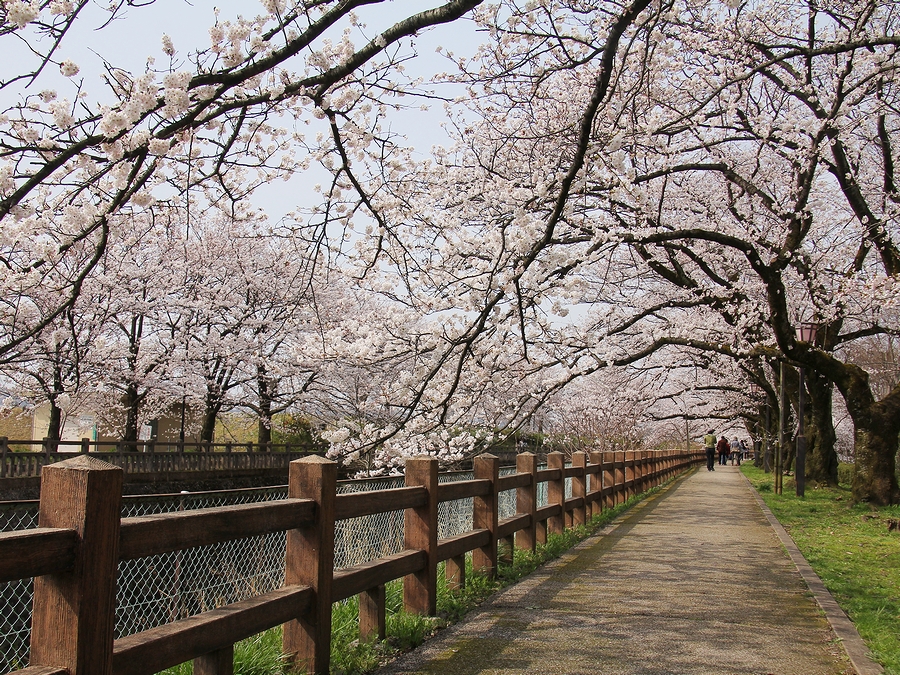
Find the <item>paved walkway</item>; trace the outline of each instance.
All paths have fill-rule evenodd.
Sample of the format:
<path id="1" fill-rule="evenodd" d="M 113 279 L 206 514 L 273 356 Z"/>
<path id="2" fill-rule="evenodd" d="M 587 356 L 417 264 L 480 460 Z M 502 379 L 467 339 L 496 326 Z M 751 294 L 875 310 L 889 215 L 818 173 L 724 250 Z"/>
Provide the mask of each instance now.
<path id="1" fill-rule="evenodd" d="M 382 675 L 429 673 L 436 675 L 494 675 L 527 673 L 531 675 L 832 675 L 856 673 L 848 655 L 766 516 L 753 490 L 735 467 L 727 466 L 710 473 L 704 469 L 677 481 L 559 559 L 493 598 L 466 619 L 378 672 Z M 859 673 L 878 672 L 863 666 Z"/>

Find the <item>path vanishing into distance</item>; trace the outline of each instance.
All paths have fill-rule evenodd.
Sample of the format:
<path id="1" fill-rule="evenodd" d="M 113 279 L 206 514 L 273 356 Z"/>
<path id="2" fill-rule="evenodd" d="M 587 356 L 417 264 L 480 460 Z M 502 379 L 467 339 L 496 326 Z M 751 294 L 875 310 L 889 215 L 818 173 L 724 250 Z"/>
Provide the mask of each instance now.
<path id="1" fill-rule="evenodd" d="M 527 674 L 532 675 L 832 675 L 845 674 L 874 675 L 882 670 L 869 659 L 858 635 L 736 466 L 717 466 L 713 473 L 703 468 L 675 481 L 560 558 L 493 597 L 462 622 L 440 632 L 435 638 L 378 671 L 378 675 L 476 675 Z"/>

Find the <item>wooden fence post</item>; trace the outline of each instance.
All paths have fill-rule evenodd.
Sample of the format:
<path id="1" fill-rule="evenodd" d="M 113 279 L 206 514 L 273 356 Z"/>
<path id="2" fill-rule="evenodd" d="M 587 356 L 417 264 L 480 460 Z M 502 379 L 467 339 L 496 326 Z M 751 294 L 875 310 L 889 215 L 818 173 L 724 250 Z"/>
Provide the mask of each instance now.
<path id="1" fill-rule="evenodd" d="M 196 658 L 192 662 L 193 670 L 193 675 L 232 675 L 234 668 L 234 650 L 233 645 Z"/>
<path id="2" fill-rule="evenodd" d="M 625 493 L 625 500 L 635 495 L 635 467 L 636 463 L 635 456 L 636 453 L 632 451 L 623 452 L 624 460 L 625 484 L 626 488 Z"/>
<path id="3" fill-rule="evenodd" d="M 589 460 L 591 465 L 595 465 L 597 468 L 595 472 L 591 474 L 589 485 L 589 495 L 591 495 L 590 509 L 588 512 L 591 518 L 601 514 L 603 509 L 602 491 L 603 481 L 603 453 L 596 451 L 589 452 Z"/>
<path id="4" fill-rule="evenodd" d="M 8 437 L 4 436 L 0 438 L 0 477 L 5 477 L 9 474 L 10 476 L 12 472 L 7 470 L 7 457 L 9 452 L 8 441 Z"/>
<path id="5" fill-rule="evenodd" d="M 489 541 L 486 546 L 474 550 L 472 555 L 473 569 L 490 577 L 495 576 L 497 565 L 498 493 L 499 465 L 499 457 L 486 453 L 473 458 L 474 479 L 486 479 L 491 482 L 489 494 L 475 497 L 473 501 L 473 529 L 486 529 L 489 534 Z"/>
<path id="6" fill-rule="evenodd" d="M 573 498 L 581 497 L 584 501 L 583 505 L 574 509 L 572 513 L 572 522 L 573 526 L 585 525 L 586 519 L 587 477 L 586 470 L 588 457 L 585 452 L 579 451 L 572 454 L 572 466 L 580 469 L 580 471 L 572 480 L 572 494 Z"/>
<path id="7" fill-rule="evenodd" d="M 465 554 L 457 556 L 453 557 L 445 561 L 445 577 L 448 590 L 455 591 L 465 588 L 466 571 L 465 570 Z"/>
<path id="8" fill-rule="evenodd" d="M 332 604 L 332 590 L 334 555 L 334 535 L 337 464 L 321 457 L 311 456 L 290 463 L 288 497 L 311 499 L 317 503 L 315 523 L 307 528 L 288 530 L 286 540 L 285 585 L 308 585 L 314 590 L 314 598 L 309 611 L 284 625 L 283 649 L 297 667 L 312 675 L 327 675 L 329 671 Z"/>
<path id="9" fill-rule="evenodd" d="M 615 495 L 615 457 L 614 453 L 604 452 L 600 453 L 602 457 L 602 485 L 606 493 L 603 499 L 603 504 L 605 509 L 613 508 L 616 504 Z"/>
<path id="10" fill-rule="evenodd" d="M 615 475 L 615 500 L 617 504 L 623 503 L 627 500 L 626 485 L 626 471 L 625 467 L 626 457 L 626 453 L 614 451 Z"/>
<path id="11" fill-rule="evenodd" d="M 517 488 L 516 493 L 516 512 L 522 514 L 528 514 L 530 518 L 529 525 L 515 534 L 515 542 L 517 549 L 535 551 L 536 545 L 536 518 L 537 496 L 536 492 L 537 484 L 536 478 L 537 468 L 537 456 L 532 453 L 522 453 L 516 456 L 516 467 L 517 473 L 526 473 L 531 475 L 531 484 Z"/>
<path id="12" fill-rule="evenodd" d="M 564 455 L 560 452 L 555 451 L 547 454 L 547 463 L 548 469 L 559 469 L 559 479 L 548 481 L 548 504 L 556 504 L 560 506 L 560 513 L 548 519 L 548 524 L 547 526 L 548 534 L 560 533 L 564 530 L 565 516 L 565 479 L 564 475 L 565 461 Z"/>
<path id="13" fill-rule="evenodd" d="M 70 571 L 35 578 L 30 657 L 31 666 L 64 667 L 72 675 L 110 675 L 112 671 L 112 654 L 114 634 L 115 594 L 123 477 L 123 470 L 93 457 L 81 455 L 49 466 L 42 469 L 39 521 L 37 526 L 74 529 L 79 537 L 74 566 Z"/>
<path id="14" fill-rule="evenodd" d="M 361 643 L 374 639 L 383 641 L 386 637 L 386 595 L 385 586 L 382 584 L 359 594 L 359 637 Z"/>
<path id="15" fill-rule="evenodd" d="M 423 486 L 427 492 L 426 505 L 405 511 L 404 522 L 404 548 L 424 551 L 426 555 L 426 564 L 424 570 L 404 577 L 403 588 L 404 606 L 407 612 L 431 616 L 436 615 L 437 525 L 438 511 L 437 490 L 438 461 L 432 457 L 416 457 L 407 459 L 405 466 L 405 486 Z"/>
<path id="16" fill-rule="evenodd" d="M 645 490 L 646 474 L 647 470 L 646 463 L 646 455 L 644 451 L 633 451 L 634 461 L 634 495 L 640 494 Z"/>

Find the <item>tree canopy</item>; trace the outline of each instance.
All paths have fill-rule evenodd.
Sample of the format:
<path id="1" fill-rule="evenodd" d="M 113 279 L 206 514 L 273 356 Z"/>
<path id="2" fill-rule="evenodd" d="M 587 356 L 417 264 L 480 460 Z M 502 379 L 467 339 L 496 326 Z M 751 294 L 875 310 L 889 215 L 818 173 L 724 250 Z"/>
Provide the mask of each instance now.
<path id="1" fill-rule="evenodd" d="M 894 168 L 898 131 L 896 6 L 884 0 L 776 0 L 585 2 L 578 0 L 450 2 L 392 20 L 374 37 L 359 15 L 381 2 L 266 2 L 253 20 L 219 10 L 209 31 L 209 46 L 181 55 L 168 37 L 140 74 L 105 63 L 103 95 L 94 95 L 65 54 L 67 35 L 87 5 L 12 1 L 2 5 L 0 39 L 28 45 L 31 60 L 1 81 L 7 107 L 0 119 L 0 251 L 4 265 L 0 356 L 17 382 L 40 382 L 45 398 L 78 389 L 97 354 L 82 353 L 101 333 L 121 353 L 117 378 L 89 377 L 120 401 L 141 402 L 192 391 L 210 415 L 244 397 L 263 421 L 275 409 L 303 406 L 329 420 L 333 456 L 357 457 L 375 448 L 374 468 L 387 471 L 417 452 L 457 459 L 548 411 L 560 421 L 605 417 L 585 396 L 620 401 L 621 418 L 709 420 L 721 416 L 761 423 L 761 408 L 775 402 L 778 370 L 806 369 L 816 478 L 836 480 L 832 388 L 838 390 L 854 427 L 855 498 L 883 503 L 900 501 L 896 461 L 900 431 L 900 379 L 891 365 L 884 383 L 859 351 L 889 353 L 900 329 L 898 195 Z M 300 175 L 319 183 L 315 197 L 297 194 L 297 209 L 275 226 L 265 218 L 260 190 Z M 460 57 L 445 43 L 441 73 L 415 51 L 423 31 L 445 23 L 482 46 Z M 448 139 L 425 154 L 396 126 L 421 104 L 423 125 L 443 121 Z M 816 343 L 800 341 L 795 330 L 806 321 L 821 327 Z M 108 8 L 110 22 L 142 8 L 123 3 Z"/>

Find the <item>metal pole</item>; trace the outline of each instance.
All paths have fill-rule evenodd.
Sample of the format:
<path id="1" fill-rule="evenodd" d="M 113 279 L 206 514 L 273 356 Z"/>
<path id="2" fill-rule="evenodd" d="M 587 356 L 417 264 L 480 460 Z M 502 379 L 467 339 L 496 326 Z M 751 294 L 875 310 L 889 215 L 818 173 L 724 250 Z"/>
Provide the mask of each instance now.
<path id="1" fill-rule="evenodd" d="M 770 419 L 770 415 L 771 411 L 767 393 L 766 396 L 765 419 L 765 424 L 763 432 L 763 445 L 762 449 L 763 455 L 763 464 L 764 472 L 768 473 L 772 471 L 772 455 L 769 437 Z"/>

